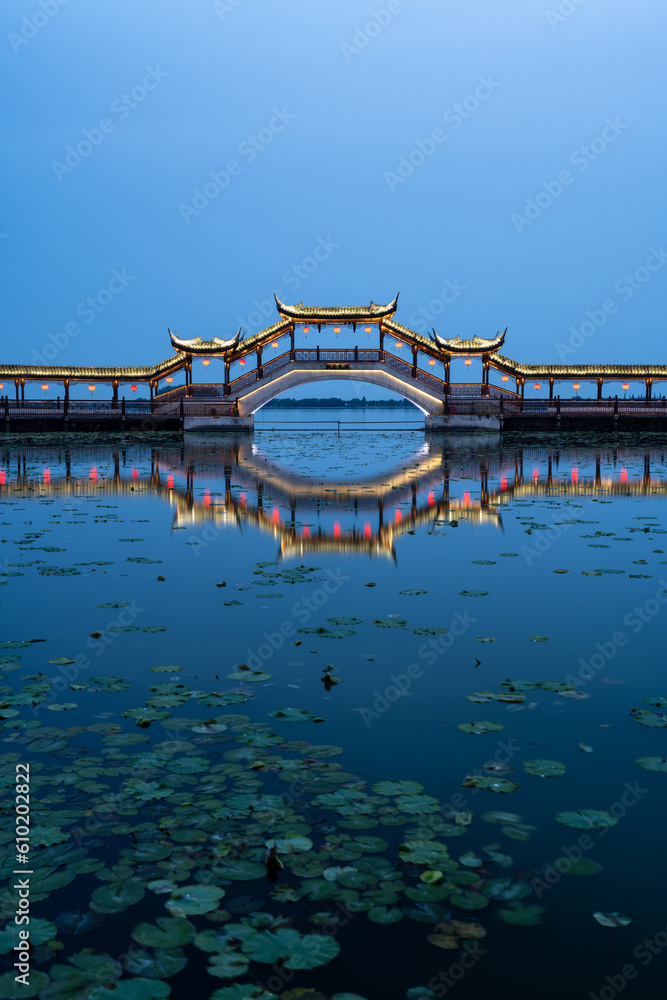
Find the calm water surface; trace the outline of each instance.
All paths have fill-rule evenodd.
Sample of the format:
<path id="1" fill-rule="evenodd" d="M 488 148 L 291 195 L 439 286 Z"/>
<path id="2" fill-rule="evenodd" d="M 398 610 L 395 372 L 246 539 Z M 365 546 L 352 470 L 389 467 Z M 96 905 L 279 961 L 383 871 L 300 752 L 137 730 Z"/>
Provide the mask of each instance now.
<path id="1" fill-rule="evenodd" d="M 179 436 L 148 439 L 6 437 L 1 467 L 3 781 L 12 790 L 16 761 L 29 761 L 32 775 L 32 988 L 13 994 L 10 971 L 0 980 L 0 997 L 38 995 L 45 1000 L 284 997 L 513 997 L 662 997 L 667 957 L 664 857 L 667 700 L 663 661 L 667 588 L 667 468 L 660 438 L 637 443 L 435 436 L 390 429 L 333 433 L 257 430 L 254 437 Z M 4 969 L 10 970 L 16 891 L 0 891 Z M 0 848 L 8 879 L 15 863 L 13 790 L 6 801 Z M 592 914 L 620 914 L 631 922 L 603 927 Z"/>

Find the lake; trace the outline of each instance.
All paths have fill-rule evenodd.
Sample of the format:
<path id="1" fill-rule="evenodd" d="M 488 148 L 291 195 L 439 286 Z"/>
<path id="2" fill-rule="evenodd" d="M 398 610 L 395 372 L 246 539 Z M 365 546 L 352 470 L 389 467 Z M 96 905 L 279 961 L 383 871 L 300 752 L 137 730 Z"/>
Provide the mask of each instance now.
<path id="1" fill-rule="evenodd" d="M 361 1000 L 457 998 L 663 997 L 667 925 L 663 890 L 667 705 L 662 662 L 667 611 L 667 467 L 662 436 L 629 437 L 429 435 L 397 411 L 272 411 L 264 411 L 253 435 L 5 435 L 0 477 L 2 505 L 2 728 L 5 799 L 0 842 L 8 881 L 0 893 L 0 997 L 38 996 L 44 1000 L 245 1000 Z M 30 886 L 30 986 L 15 985 L 17 887 L 23 877 Z M 18 861 L 13 798 L 16 773 L 26 790 L 29 769 L 29 862 Z"/>

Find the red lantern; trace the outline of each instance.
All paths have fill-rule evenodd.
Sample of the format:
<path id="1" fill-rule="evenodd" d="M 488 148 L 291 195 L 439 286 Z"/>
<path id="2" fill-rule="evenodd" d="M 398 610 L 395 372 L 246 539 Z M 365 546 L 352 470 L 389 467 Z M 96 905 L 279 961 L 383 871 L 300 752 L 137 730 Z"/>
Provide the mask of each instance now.
<path id="1" fill-rule="evenodd" d="M 96 386 L 92 384 L 88 386 L 88 387 L 91 393 L 94 393 Z"/>
<path id="2" fill-rule="evenodd" d="M 341 328 L 339 327 L 334 327 L 334 332 L 338 337 L 338 335 L 341 331 Z"/>
<path id="3" fill-rule="evenodd" d="M 273 341 L 271 345 L 275 351 L 277 349 L 279 345 L 279 344 L 277 341 Z"/>
<path id="4" fill-rule="evenodd" d="M 372 328 L 368 326 L 364 328 L 367 335 L 370 335 L 371 329 Z"/>
<path id="5" fill-rule="evenodd" d="M 628 383 L 624 383 L 622 386 L 622 388 L 625 392 L 626 391 L 629 389 L 629 385 Z"/>
<path id="6" fill-rule="evenodd" d="M 168 384 L 169 383 L 173 382 L 173 377 L 169 376 L 165 378 L 165 380 Z"/>
<path id="7" fill-rule="evenodd" d="M 402 343 L 397 341 L 395 345 L 398 350 L 400 350 L 402 347 Z"/>
<path id="8" fill-rule="evenodd" d="M 576 391 L 578 391 L 580 387 L 580 384 L 578 383 L 574 383 L 573 385 L 573 389 Z"/>
<path id="9" fill-rule="evenodd" d="M 429 359 L 429 365 L 434 366 L 436 362 L 435 359 Z"/>
<path id="10" fill-rule="evenodd" d="M 206 368 L 210 363 L 210 359 L 203 359 L 202 363 Z"/>
<path id="11" fill-rule="evenodd" d="M 49 387 L 49 385 L 47 384 L 42 384 L 41 386 L 42 390 L 47 391 Z"/>
<path id="12" fill-rule="evenodd" d="M 307 335 L 310 331 L 310 329 L 308 326 L 304 326 L 303 329 L 303 333 Z"/>
<path id="13" fill-rule="evenodd" d="M 246 364 L 246 360 L 243 358 L 239 359 L 239 365 L 244 365 Z"/>
<path id="14" fill-rule="evenodd" d="M 137 390 L 137 386 L 135 385 L 131 385 L 130 388 L 133 393 L 136 393 Z"/>
<path id="15" fill-rule="evenodd" d="M 534 385 L 534 389 L 537 390 L 538 390 L 542 387 L 541 386 L 539 383 L 535 383 Z"/>
<path id="16" fill-rule="evenodd" d="M 504 374 L 501 378 L 502 381 L 504 382 L 508 381 L 509 376 L 505 375 Z"/>
<path id="17" fill-rule="evenodd" d="M 465 362 L 464 362 L 466 366 L 470 366 L 472 362 L 471 359 L 465 359 Z"/>

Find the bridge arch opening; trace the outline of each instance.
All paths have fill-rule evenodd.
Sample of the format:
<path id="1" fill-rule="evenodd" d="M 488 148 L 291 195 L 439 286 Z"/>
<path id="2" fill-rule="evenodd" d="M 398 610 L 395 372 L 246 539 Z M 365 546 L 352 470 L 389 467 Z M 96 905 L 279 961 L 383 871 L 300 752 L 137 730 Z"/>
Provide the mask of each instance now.
<path id="1" fill-rule="evenodd" d="M 375 371 L 369 372 L 366 378 L 360 371 L 343 371 L 291 371 L 241 398 L 239 404 L 241 414 L 261 419 L 268 418 L 269 414 L 262 415 L 262 410 L 267 407 L 272 411 L 291 408 L 289 404 L 270 405 L 282 399 L 298 400 L 300 405 L 294 404 L 294 408 L 305 410 L 320 407 L 332 408 L 337 400 L 341 400 L 341 405 L 351 413 L 358 411 L 384 410 L 383 419 L 387 416 L 387 410 L 395 411 L 396 420 L 410 420 L 427 417 L 441 411 L 442 404 L 428 395 L 418 385 L 412 388 L 389 372 Z"/>

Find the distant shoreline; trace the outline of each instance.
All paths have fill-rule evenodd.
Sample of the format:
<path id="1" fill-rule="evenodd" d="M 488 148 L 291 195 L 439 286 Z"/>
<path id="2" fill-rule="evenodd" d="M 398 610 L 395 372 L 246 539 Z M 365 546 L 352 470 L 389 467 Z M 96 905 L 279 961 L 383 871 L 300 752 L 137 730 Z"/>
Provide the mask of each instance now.
<path id="1" fill-rule="evenodd" d="M 337 408 L 355 409 L 376 408 L 414 408 L 413 404 L 406 400 L 399 399 L 377 400 L 362 398 L 342 399 L 335 397 L 323 398 L 310 397 L 302 399 L 284 398 L 276 398 L 264 405 L 263 409 L 276 408 Z"/>

